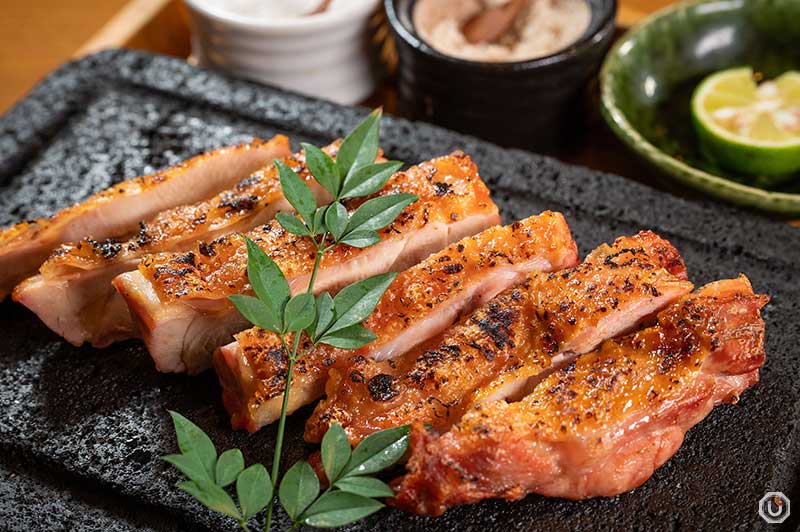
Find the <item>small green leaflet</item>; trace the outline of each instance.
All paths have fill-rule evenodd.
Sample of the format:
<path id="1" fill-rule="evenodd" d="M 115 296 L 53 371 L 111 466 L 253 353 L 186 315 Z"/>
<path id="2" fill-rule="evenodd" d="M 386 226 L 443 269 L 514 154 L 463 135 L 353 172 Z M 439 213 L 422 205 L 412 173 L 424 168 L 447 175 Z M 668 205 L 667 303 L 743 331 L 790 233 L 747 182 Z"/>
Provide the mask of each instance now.
<path id="1" fill-rule="evenodd" d="M 206 472 L 210 481 L 214 481 L 217 455 L 216 450 L 211 440 L 203 430 L 182 415 L 173 411 L 169 411 L 176 433 L 179 447 L 182 453 L 196 459 L 202 466 Z"/>
<path id="2" fill-rule="evenodd" d="M 341 491 L 332 491 L 322 495 L 303 515 L 302 522 L 310 526 L 321 528 L 336 528 L 357 521 L 374 513 L 383 508 L 384 504 L 373 499 Z"/>
<path id="3" fill-rule="evenodd" d="M 284 212 L 280 212 L 276 214 L 276 218 L 280 225 L 290 233 L 300 236 L 308 236 L 312 233 L 307 226 L 295 214 Z"/>
<path id="4" fill-rule="evenodd" d="M 309 170 L 319 184 L 329 192 L 333 198 L 338 199 L 342 180 L 336 165 L 332 159 L 322 150 L 312 145 L 303 142 L 301 145 L 304 151 L 307 165 Z"/>
<path id="5" fill-rule="evenodd" d="M 348 213 L 346 208 L 339 202 L 335 202 L 329 206 L 325 216 L 325 224 L 328 230 L 337 243 L 344 233 L 348 223 Z"/>
<path id="6" fill-rule="evenodd" d="M 341 479 L 336 482 L 335 487 L 342 491 L 344 491 L 365 497 L 395 497 L 394 492 L 387 484 L 380 480 L 372 477 L 364 476 L 354 476 Z"/>
<path id="7" fill-rule="evenodd" d="M 216 483 L 221 487 L 225 487 L 235 482 L 237 478 L 244 468 L 244 459 L 240 449 L 230 449 L 220 455 L 216 465 Z"/>
<path id="8" fill-rule="evenodd" d="M 392 175 L 400 169 L 402 163 L 395 161 L 384 162 L 366 165 L 351 173 L 344 182 L 341 195 L 341 199 L 348 198 L 355 198 L 368 196 L 376 193 L 383 188 Z"/>
<path id="9" fill-rule="evenodd" d="M 343 329 L 327 333 L 321 338 L 319 342 L 341 349 L 352 350 L 357 349 L 374 341 L 377 337 L 373 332 L 361 325 L 356 324 Z"/>
<path id="10" fill-rule="evenodd" d="M 330 484 L 334 484 L 338 480 L 340 475 L 351 456 L 351 447 L 347 437 L 343 429 L 339 423 L 334 423 L 329 429 L 324 436 L 321 443 L 321 457 L 326 476 Z"/>
<path id="11" fill-rule="evenodd" d="M 380 431 L 368 436 L 357 446 L 344 470 L 343 476 L 370 475 L 387 468 L 399 461 L 407 449 L 409 442 L 409 426 L 401 426 Z"/>
<path id="12" fill-rule="evenodd" d="M 328 334 L 360 323 L 369 317 L 387 289 L 398 275 L 392 272 L 378 275 L 368 278 L 348 286 L 340 291 L 334 298 L 334 304 L 336 316 L 336 321 L 328 330 Z"/>
<path id="13" fill-rule="evenodd" d="M 284 321 L 287 332 L 296 332 L 304 330 L 314 322 L 316 315 L 316 301 L 312 293 L 305 292 L 293 297 L 287 304 L 285 308 Z"/>
<path id="14" fill-rule="evenodd" d="M 391 224 L 402 211 L 409 205 L 418 199 L 417 195 L 405 193 L 399 193 L 378 197 L 368 200 L 361 205 L 350 218 L 345 234 L 349 234 L 358 231 L 373 231 L 381 229 Z"/>
<path id="15" fill-rule="evenodd" d="M 336 158 L 336 164 L 341 178 L 345 179 L 350 173 L 367 164 L 373 163 L 378 154 L 379 146 L 380 119 L 382 115 L 382 111 L 378 109 L 373 112 L 352 131 L 344 140 L 339 148 Z"/>
<path id="16" fill-rule="evenodd" d="M 317 206 L 316 201 L 310 189 L 296 172 L 287 166 L 284 162 L 277 160 L 275 164 L 279 171 L 281 186 L 284 196 L 301 217 L 308 223 L 312 222 Z"/>
<path id="17" fill-rule="evenodd" d="M 279 495 L 282 506 L 293 520 L 297 520 L 306 508 L 314 502 L 318 495 L 320 488 L 318 477 L 310 465 L 305 460 L 300 460 L 293 465 L 285 474 L 280 484 Z"/>
<path id="18" fill-rule="evenodd" d="M 311 328 L 307 333 L 314 343 L 317 343 L 333 322 L 335 318 L 334 311 L 334 305 L 333 298 L 326 292 L 317 296 L 316 311 L 316 319 Z"/>
<path id="19" fill-rule="evenodd" d="M 161 458 L 175 467 L 188 478 L 194 480 L 204 480 L 213 481 L 206 469 L 195 454 L 170 454 Z"/>
<path id="20" fill-rule="evenodd" d="M 283 330 L 282 318 L 275 314 L 273 309 L 258 298 L 246 295 L 239 294 L 229 295 L 229 299 L 234 305 L 241 315 L 251 323 L 263 329 L 279 333 Z"/>
<path id="21" fill-rule="evenodd" d="M 236 505 L 225 490 L 212 482 L 205 480 L 182 481 L 176 486 L 191 495 L 200 502 L 212 510 L 229 516 L 237 520 L 241 520 L 241 516 Z"/>
<path id="22" fill-rule="evenodd" d="M 236 489 L 239 502 L 245 520 L 249 519 L 265 508 L 273 496 L 273 486 L 269 476 L 264 466 L 260 464 L 254 464 L 241 472 L 236 481 Z"/>

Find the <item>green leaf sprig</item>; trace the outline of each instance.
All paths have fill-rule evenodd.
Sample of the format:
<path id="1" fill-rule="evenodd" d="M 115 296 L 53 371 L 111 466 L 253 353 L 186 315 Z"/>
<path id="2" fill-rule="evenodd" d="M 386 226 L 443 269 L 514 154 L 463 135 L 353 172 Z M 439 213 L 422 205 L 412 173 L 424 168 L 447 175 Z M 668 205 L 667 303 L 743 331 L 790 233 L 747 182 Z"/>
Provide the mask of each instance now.
<path id="1" fill-rule="evenodd" d="M 314 294 L 314 285 L 323 255 L 341 245 L 365 248 L 380 242 L 379 230 L 388 226 L 417 196 L 404 193 L 388 194 L 365 200 L 351 213 L 344 204 L 349 200 L 370 196 L 382 189 L 390 177 L 403 165 L 399 161 L 377 162 L 381 111 L 377 109 L 352 131 L 341 144 L 335 159 L 313 145 L 303 144 L 307 167 L 316 181 L 330 194 L 331 202 L 320 207 L 303 179 L 282 161 L 275 162 L 284 196 L 296 212 L 276 214 L 277 221 L 287 232 L 310 239 L 316 252 L 307 290 L 293 296 L 282 270 L 255 242 L 245 237 L 248 257 L 247 276 L 255 296 L 240 294 L 229 297 L 240 313 L 254 325 L 278 334 L 286 353 L 288 364 L 271 473 L 258 463 L 245 469 L 241 451 L 232 448 L 218 457 L 212 442 L 202 430 L 181 415 L 171 411 L 181 453 L 163 457 L 190 479 L 177 485 L 211 510 L 234 518 L 245 531 L 251 518 L 266 508 L 265 531 L 270 532 L 274 504 L 273 487 L 278 485 L 278 499 L 296 527 L 303 525 L 323 528 L 338 527 L 366 517 L 385 506 L 377 498 L 394 496 L 390 487 L 373 475 L 396 463 L 408 448 L 408 427 L 391 428 L 369 436 L 353 450 L 342 427 L 335 423 L 327 432 L 321 444 L 322 463 L 330 486 L 321 493 L 319 481 L 309 463 L 300 460 L 279 477 L 289 392 L 295 364 L 303 354 L 298 351 L 303 334 L 310 340 L 310 349 L 322 343 L 344 349 L 357 349 L 375 340 L 375 334 L 363 325 L 397 274 L 386 272 L 349 285 L 333 296 L 328 293 Z M 238 505 L 225 489 L 235 482 Z"/>

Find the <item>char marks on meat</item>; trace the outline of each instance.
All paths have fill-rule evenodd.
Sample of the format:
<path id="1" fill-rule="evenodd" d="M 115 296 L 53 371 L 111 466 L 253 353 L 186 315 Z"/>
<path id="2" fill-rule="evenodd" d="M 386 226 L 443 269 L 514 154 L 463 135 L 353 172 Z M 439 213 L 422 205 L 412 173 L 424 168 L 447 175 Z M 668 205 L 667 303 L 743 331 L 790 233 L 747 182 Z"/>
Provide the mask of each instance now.
<path id="1" fill-rule="evenodd" d="M 713 283 L 671 305 L 658 315 L 657 324 L 620 339 L 607 340 L 598 349 L 545 378 L 532 393 L 517 402 L 495 401 L 470 410 L 450 431 L 438 437 L 417 422 L 412 431 L 412 452 L 407 475 L 396 483 L 397 498 L 390 503 L 418 514 L 439 515 L 452 505 L 472 503 L 488 498 L 520 499 L 530 493 L 573 499 L 616 495 L 640 486 L 679 449 L 687 430 L 702 420 L 717 404 L 733 402 L 749 387 L 756 383 L 764 358 L 764 325 L 759 312 L 769 298 L 754 294 L 746 277 Z"/>
<path id="2" fill-rule="evenodd" d="M 440 430 L 448 428 L 470 407 L 483 401 L 520 393 L 529 381 L 566 362 L 575 354 L 591 351 L 602 341 L 628 330 L 691 290 L 680 256 L 668 242 L 650 232 L 643 232 L 635 236 L 619 238 L 612 246 L 601 246 L 577 267 L 554 273 L 534 273 L 521 284 L 508 289 L 440 336 L 409 351 L 397 360 L 380 362 L 372 360 L 354 361 L 349 368 L 333 371 L 326 387 L 326 399 L 321 402 L 307 423 L 305 436 L 308 441 L 319 442 L 332 422 L 341 423 L 353 443 L 378 430 L 420 421 Z M 387 380 L 384 375 L 392 376 L 392 397 L 376 398 L 371 389 L 373 379 Z M 346 378 L 354 370 L 363 375 L 363 383 Z M 514 374 L 513 382 L 504 380 Z"/>
<path id="3" fill-rule="evenodd" d="M 224 148 L 200 155 L 175 166 L 150 175 L 130 179 L 98 193 L 81 203 L 63 210 L 50 218 L 24 222 L 0 232 L 0 300 L 9 294 L 15 285 L 36 272 L 41 265 L 59 244 L 90 238 L 104 250 L 116 250 L 116 242 L 107 239 L 123 238 L 136 232 L 140 221 L 149 219 L 163 210 L 180 205 L 199 201 L 231 186 L 275 158 L 289 154 L 288 138 L 278 136 L 269 141 L 255 140 L 248 144 Z"/>
<path id="4" fill-rule="evenodd" d="M 306 337 L 300 349 L 305 353 L 295 367 L 289 399 L 289 413 L 323 395 L 329 369 L 350 359 L 371 358 L 382 360 L 394 358 L 452 325 L 463 313 L 468 313 L 533 271 L 553 271 L 574 266 L 578 260 L 576 247 L 562 214 L 546 212 L 504 227 L 491 227 L 475 236 L 464 238 L 400 274 L 387 291 L 365 326 L 376 334 L 377 340 L 355 351 L 348 351 L 322 345 L 311 350 Z M 214 363 L 223 385 L 224 402 L 231 415 L 233 427 L 254 431 L 275 420 L 280 414 L 287 363 L 279 336 L 254 327 L 237 335 L 237 341 L 219 349 L 215 355 Z M 371 394 L 389 397 L 391 385 L 379 386 L 379 379 L 370 381 Z M 359 378 L 357 372 L 349 378 Z"/>

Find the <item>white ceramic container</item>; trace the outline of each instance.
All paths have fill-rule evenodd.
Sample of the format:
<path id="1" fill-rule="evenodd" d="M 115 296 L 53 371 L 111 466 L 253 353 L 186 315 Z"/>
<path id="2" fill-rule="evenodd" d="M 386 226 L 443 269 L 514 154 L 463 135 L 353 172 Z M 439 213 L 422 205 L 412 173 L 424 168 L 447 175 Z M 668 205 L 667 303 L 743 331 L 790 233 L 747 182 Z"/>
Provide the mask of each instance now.
<path id="1" fill-rule="evenodd" d="M 362 101 L 372 93 L 375 87 L 375 75 L 369 51 L 368 23 L 380 0 L 337 0 L 329 11 L 317 15 L 288 18 L 248 17 L 219 8 L 219 1 L 199 0 L 186 0 L 192 21 L 192 42 L 193 54 L 201 66 L 222 69 L 235 75 L 279 86 L 305 94 L 345 104 L 352 104 Z"/>

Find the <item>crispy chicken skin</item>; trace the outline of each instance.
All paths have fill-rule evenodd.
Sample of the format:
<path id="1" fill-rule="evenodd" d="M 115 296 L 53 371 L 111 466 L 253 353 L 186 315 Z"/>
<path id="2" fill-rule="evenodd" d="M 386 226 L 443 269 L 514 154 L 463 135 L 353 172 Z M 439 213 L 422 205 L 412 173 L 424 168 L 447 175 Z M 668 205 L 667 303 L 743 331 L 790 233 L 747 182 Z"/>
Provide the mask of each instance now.
<path id="1" fill-rule="evenodd" d="M 377 335 L 376 341 L 355 351 L 348 351 L 323 345 L 311 349 L 306 337 L 300 351 L 308 351 L 295 366 L 288 408 L 289 413 L 321 397 L 329 368 L 353 358 L 394 358 L 452 325 L 462 314 L 468 313 L 533 271 L 553 271 L 574 266 L 578 260 L 577 250 L 565 220 L 560 213 L 546 212 L 504 227 L 496 226 L 453 244 L 400 274 L 387 291 L 365 325 Z M 223 397 L 234 427 L 254 431 L 275 420 L 280 413 L 287 367 L 286 356 L 278 336 L 256 327 L 236 335 L 237 341 L 221 348 L 215 353 L 214 364 L 223 386 Z"/>
<path id="2" fill-rule="evenodd" d="M 27 279 L 14 290 L 13 297 L 36 313 L 44 323 L 75 346 L 88 342 L 97 347 L 104 347 L 114 342 L 133 337 L 135 333 L 133 322 L 127 307 L 110 282 L 118 275 L 134 270 L 143 256 L 156 252 L 188 250 L 199 240 L 209 240 L 233 232 L 245 232 L 274 218 L 276 212 L 292 210 L 282 193 L 277 168 L 270 163 L 212 198 L 166 210 L 147 221 L 139 223 L 139 232 L 125 240 L 108 239 L 102 242 L 86 239 L 58 247 L 40 269 L 40 274 Z M 328 203 L 329 195 L 311 176 L 306 167 L 303 153 L 280 158 L 297 172 L 310 187 L 320 203 Z M 335 142 L 324 150 L 334 157 L 339 143 Z"/>
<path id="3" fill-rule="evenodd" d="M 486 498 L 520 499 L 531 493 L 573 499 L 616 495 L 641 485 L 680 448 L 686 431 L 703 419 L 717 404 L 737 401 L 740 394 L 758 381 L 758 372 L 764 361 L 764 324 L 759 313 L 769 298 L 754 294 L 746 277 L 713 283 L 680 300 L 659 314 L 657 324 L 625 337 L 604 342 L 600 348 L 545 378 L 531 394 L 515 404 L 499 401 L 485 404 L 470 411 L 448 432 L 438 438 L 417 422 L 412 431 L 412 452 L 407 475 L 396 483 L 397 498 L 389 503 L 418 514 L 439 515 L 452 505 L 473 503 Z"/>
<path id="4" fill-rule="evenodd" d="M 212 352 L 221 345 L 229 343 L 233 334 L 247 328 L 247 322 L 241 317 L 226 297 L 231 294 L 250 292 L 246 274 L 247 255 L 244 240 L 235 234 L 207 243 L 201 243 L 184 253 L 166 253 L 147 256 L 140 264 L 138 270 L 117 277 L 113 283 L 125 299 L 159 370 L 168 372 L 187 371 L 195 373 L 211 367 Z M 381 242 L 363 250 L 341 245 L 323 256 L 314 291 L 335 291 L 347 284 L 369 276 L 389 271 L 403 271 L 454 241 L 499 223 L 499 213 L 472 160 L 461 151 L 420 164 L 392 177 L 379 195 L 405 192 L 417 194 L 419 200 L 407 207 L 389 227 L 380 231 Z M 312 244 L 307 238 L 289 234 L 275 221 L 247 233 L 250 237 L 275 260 L 289 281 L 293 294 L 306 289 L 315 256 Z M 353 209 L 360 202 L 349 202 L 347 207 Z"/>
<path id="5" fill-rule="evenodd" d="M 642 232 L 635 236 L 618 238 L 612 246 L 602 245 L 577 267 L 555 273 L 534 273 L 519 285 L 507 290 L 440 336 L 415 348 L 396 360 L 382 361 L 356 360 L 347 368 L 333 370 L 326 386 L 327 398 L 319 404 L 306 425 L 305 438 L 318 443 L 332 422 L 340 422 L 353 444 L 375 431 L 418 421 L 429 424 L 438 430 L 445 430 L 476 402 L 518 394 L 535 378 L 566 362 L 575 354 L 591 351 L 602 341 L 627 331 L 691 290 L 681 258 L 668 242 L 650 232 Z M 491 397 L 482 397 L 481 390 L 520 368 L 526 368 L 525 376 L 517 381 L 495 386 Z"/>
<path id="6" fill-rule="evenodd" d="M 139 228 L 139 222 L 150 218 L 159 212 L 178 205 L 197 202 L 231 186 L 275 158 L 290 155 L 288 139 L 280 135 L 266 142 L 257 139 L 248 144 L 223 148 L 197 156 L 180 164 L 153 174 L 124 181 L 93 196 L 81 203 L 63 210 L 50 218 L 24 222 L 0 232 L 0 299 L 4 298 L 16 284 L 34 273 L 59 244 L 89 238 L 104 248 L 106 239 L 134 234 Z"/>

